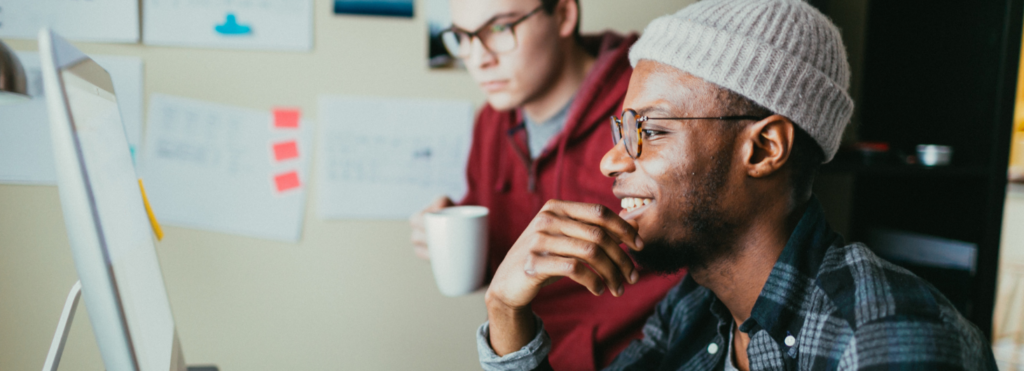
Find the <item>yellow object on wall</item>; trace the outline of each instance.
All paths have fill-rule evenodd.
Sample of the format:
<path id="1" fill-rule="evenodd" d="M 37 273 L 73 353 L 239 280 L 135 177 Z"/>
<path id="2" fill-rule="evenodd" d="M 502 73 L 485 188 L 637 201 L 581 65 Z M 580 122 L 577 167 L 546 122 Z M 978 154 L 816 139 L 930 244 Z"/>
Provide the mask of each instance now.
<path id="1" fill-rule="evenodd" d="M 1009 175 L 1011 180 L 1020 182 L 1024 182 L 1024 47 L 1022 47 L 1022 52 L 1021 65 L 1018 75 L 1018 86 L 1016 98 L 1014 126 L 1012 138 L 1010 164 Z"/>

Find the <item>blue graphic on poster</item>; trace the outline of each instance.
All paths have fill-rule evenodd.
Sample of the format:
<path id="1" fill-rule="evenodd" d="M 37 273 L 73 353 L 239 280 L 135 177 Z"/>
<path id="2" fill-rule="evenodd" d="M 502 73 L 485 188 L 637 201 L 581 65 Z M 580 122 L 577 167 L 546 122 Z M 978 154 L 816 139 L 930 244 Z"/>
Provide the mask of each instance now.
<path id="1" fill-rule="evenodd" d="M 224 35 L 246 35 L 251 34 L 252 30 L 250 26 L 237 23 L 236 16 L 231 13 L 227 13 L 224 24 L 216 25 L 214 30 L 217 32 Z"/>

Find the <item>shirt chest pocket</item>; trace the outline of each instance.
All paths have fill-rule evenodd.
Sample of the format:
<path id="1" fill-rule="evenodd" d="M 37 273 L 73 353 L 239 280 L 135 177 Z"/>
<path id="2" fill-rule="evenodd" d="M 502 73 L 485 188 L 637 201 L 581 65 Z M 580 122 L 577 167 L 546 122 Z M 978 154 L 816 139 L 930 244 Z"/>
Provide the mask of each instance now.
<path id="1" fill-rule="evenodd" d="M 760 330 L 752 337 L 747 350 L 751 370 L 766 371 L 783 371 L 790 370 L 794 371 L 798 370 L 798 363 L 795 357 L 796 353 L 795 338 L 792 347 L 777 343 L 766 331 Z"/>

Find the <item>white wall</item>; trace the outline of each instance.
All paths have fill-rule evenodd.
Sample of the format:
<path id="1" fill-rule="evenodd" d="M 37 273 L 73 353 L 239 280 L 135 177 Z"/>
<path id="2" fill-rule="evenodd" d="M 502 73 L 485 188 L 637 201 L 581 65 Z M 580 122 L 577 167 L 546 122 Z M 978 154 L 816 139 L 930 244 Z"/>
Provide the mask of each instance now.
<path id="1" fill-rule="evenodd" d="M 279 243 L 166 226 L 166 237 L 157 247 L 185 356 L 189 363 L 215 363 L 223 370 L 477 370 L 474 329 L 486 319 L 481 294 L 456 299 L 442 298 L 433 285 L 429 264 L 414 257 L 407 243 L 409 231 L 404 222 L 356 221 L 320 221 L 314 213 L 317 188 L 310 191 L 303 237 L 300 244 Z M 421 14 L 412 20 L 333 16 L 330 0 L 316 0 L 314 50 L 310 53 L 282 53 L 76 43 L 85 53 L 138 56 L 145 61 L 145 92 L 170 94 L 259 109 L 281 106 L 300 106 L 306 115 L 315 116 L 317 94 L 361 94 L 381 96 L 454 98 L 482 102 L 482 97 L 466 73 L 458 71 L 431 71 L 426 68 L 426 21 Z M 33 370 L 41 367 L 67 293 L 76 278 L 55 187 L 0 185 L 0 370 Z M 675 11 L 694 0 L 582 0 L 584 32 L 610 29 L 640 31 L 653 17 Z M 103 367 L 83 303 L 71 332 L 60 370 L 99 370 Z M 36 50 L 34 41 L 3 40 L 16 50 Z"/>
<path id="2" fill-rule="evenodd" d="M 1015 264 L 1019 264 L 1024 265 L 1024 184 L 1011 184 L 1008 189 L 1004 211 L 1002 236 L 1001 237 L 1001 244 L 1000 259 L 1002 263 Z"/>
<path id="3" fill-rule="evenodd" d="M 997 298 L 993 330 L 993 334 L 997 341 L 1001 335 L 1010 337 L 1016 329 L 1020 328 L 1024 319 L 1024 313 L 1019 313 L 1022 291 L 1019 281 L 1024 270 L 1024 184 L 1011 184 L 1008 188 L 1004 211 L 999 262 L 1000 275 L 997 284 Z"/>

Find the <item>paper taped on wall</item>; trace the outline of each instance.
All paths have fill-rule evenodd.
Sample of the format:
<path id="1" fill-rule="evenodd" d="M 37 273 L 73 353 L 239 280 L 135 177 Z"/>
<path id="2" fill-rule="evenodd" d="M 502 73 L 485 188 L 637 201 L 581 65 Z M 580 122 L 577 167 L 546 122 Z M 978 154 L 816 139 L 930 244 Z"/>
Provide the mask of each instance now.
<path id="1" fill-rule="evenodd" d="M 17 54 L 26 72 L 31 100 L 26 102 L 0 106 L 0 182 L 6 183 L 56 185 L 56 175 L 45 99 L 43 93 L 39 54 L 34 52 L 18 52 Z M 136 57 L 110 56 L 90 56 L 111 75 L 117 96 L 121 116 L 128 142 L 137 159 L 137 149 L 141 141 L 142 103 L 143 91 L 143 64 L 141 59 Z"/>
<path id="2" fill-rule="evenodd" d="M 307 51 L 312 49 L 313 37 L 313 5 L 311 0 L 145 0 L 143 11 L 144 43 L 150 45 L 162 45 L 218 48 Z"/>
<path id="3" fill-rule="evenodd" d="M 405 219 L 438 196 L 446 195 L 457 201 L 465 194 L 465 167 L 470 145 L 474 108 L 470 102 L 408 99 L 385 99 L 336 96 L 321 96 L 319 100 L 319 119 L 321 126 L 318 167 L 318 214 L 325 219 L 342 218 Z"/>
<path id="4" fill-rule="evenodd" d="M 310 122 L 303 120 L 297 129 L 274 128 L 271 112 L 232 107 L 189 99 L 154 94 L 150 102 L 142 174 L 153 209 L 162 224 L 182 226 L 253 237 L 295 242 L 300 238 L 305 203 L 306 177 L 310 151 L 309 142 Z M 278 143 L 294 143 L 288 158 L 276 159 L 274 146 Z"/>
<path id="5" fill-rule="evenodd" d="M 135 43 L 139 41 L 139 15 L 138 0 L 99 0 L 79 1 L 57 0 L 0 0 L 0 38 L 36 39 L 41 28 L 48 27 L 71 40 L 97 42 Z"/>

